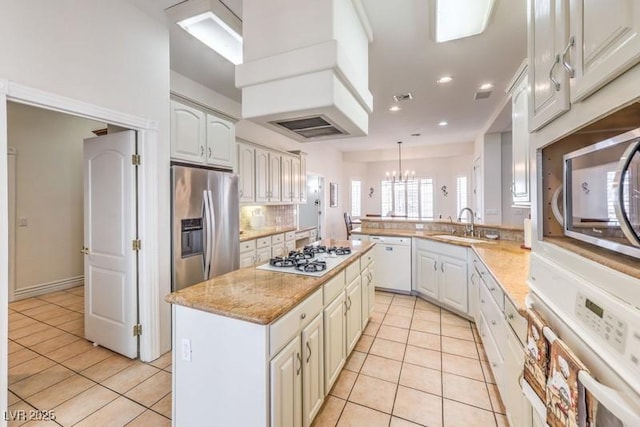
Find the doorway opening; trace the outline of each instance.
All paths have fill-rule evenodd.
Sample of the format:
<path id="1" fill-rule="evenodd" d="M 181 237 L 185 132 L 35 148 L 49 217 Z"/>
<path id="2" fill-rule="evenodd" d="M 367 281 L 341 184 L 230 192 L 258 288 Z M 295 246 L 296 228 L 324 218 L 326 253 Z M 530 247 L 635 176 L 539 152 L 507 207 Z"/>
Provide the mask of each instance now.
<path id="1" fill-rule="evenodd" d="M 324 184 L 324 177 L 312 174 L 307 174 L 307 203 L 299 205 L 299 210 L 298 226 L 300 230 L 309 227 L 316 227 L 318 231 L 317 236 L 318 241 L 324 237 L 323 231 L 325 197 Z"/>

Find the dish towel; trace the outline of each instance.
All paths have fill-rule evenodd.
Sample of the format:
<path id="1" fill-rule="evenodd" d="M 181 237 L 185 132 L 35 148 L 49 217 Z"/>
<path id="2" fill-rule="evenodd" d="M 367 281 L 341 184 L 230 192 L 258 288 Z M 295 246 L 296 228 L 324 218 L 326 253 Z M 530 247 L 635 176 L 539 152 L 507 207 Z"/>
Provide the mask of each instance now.
<path id="1" fill-rule="evenodd" d="M 547 326 L 537 313 L 530 309 L 527 309 L 527 317 L 528 321 L 527 330 L 527 338 L 525 351 L 524 378 L 541 400 L 545 403 L 546 395 L 545 389 L 547 381 L 549 358 L 549 343 L 543 333 L 543 328 Z"/>
<path id="2" fill-rule="evenodd" d="M 551 427 L 595 427 L 596 402 L 583 386 L 578 379 L 578 374 L 580 370 L 588 371 L 582 363 L 560 339 L 556 339 L 551 345 L 549 372 L 546 390 L 547 424 Z"/>

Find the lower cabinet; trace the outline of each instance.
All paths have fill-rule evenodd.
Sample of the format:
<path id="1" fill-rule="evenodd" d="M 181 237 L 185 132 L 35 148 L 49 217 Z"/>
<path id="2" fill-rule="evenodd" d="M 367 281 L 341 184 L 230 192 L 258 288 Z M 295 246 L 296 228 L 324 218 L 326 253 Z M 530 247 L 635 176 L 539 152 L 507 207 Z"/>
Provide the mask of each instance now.
<path id="1" fill-rule="evenodd" d="M 302 402 L 303 424 L 304 427 L 310 426 L 313 420 L 321 408 L 324 401 L 325 392 L 324 387 L 324 366 L 323 362 L 324 356 L 323 317 L 321 312 L 302 332 L 301 336 L 302 340 L 301 344 L 303 357 L 302 364 Z"/>
<path id="2" fill-rule="evenodd" d="M 511 426 L 527 427 L 531 427 L 532 423 L 532 408 L 524 395 L 523 395 L 519 380 L 521 376 L 524 363 L 524 350 L 515 333 L 510 327 L 507 327 L 506 339 L 507 341 L 504 358 L 505 363 L 504 368 L 503 386 L 500 390 L 504 403 L 508 420 Z"/>
<path id="3" fill-rule="evenodd" d="M 345 327 L 347 310 L 345 293 L 343 292 L 323 310 L 325 342 L 324 355 L 325 377 L 325 394 L 328 394 L 344 365 L 346 357 L 346 329 Z"/>
<path id="4" fill-rule="evenodd" d="M 413 281 L 412 288 L 417 292 L 459 312 L 468 314 L 468 289 L 467 266 L 467 249 L 464 247 L 426 240 L 415 239 L 414 250 L 415 255 Z"/>
<path id="5" fill-rule="evenodd" d="M 346 346 L 347 348 L 345 356 L 351 353 L 360 338 L 362 331 L 362 298 L 361 275 L 358 275 L 356 279 L 346 288 L 346 304 L 347 308 L 346 313 Z"/>
<path id="6" fill-rule="evenodd" d="M 375 272 L 375 263 L 370 263 L 368 266 L 364 267 L 361 273 L 362 299 L 362 305 L 361 309 L 362 313 L 362 328 L 364 329 L 373 313 L 375 306 L 375 285 L 373 280 Z"/>
<path id="7" fill-rule="evenodd" d="M 271 425 L 285 427 L 297 427 L 301 426 L 302 418 L 302 360 L 300 346 L 300 337 L 297 336 L 282 350 L 271 361 Z"/>

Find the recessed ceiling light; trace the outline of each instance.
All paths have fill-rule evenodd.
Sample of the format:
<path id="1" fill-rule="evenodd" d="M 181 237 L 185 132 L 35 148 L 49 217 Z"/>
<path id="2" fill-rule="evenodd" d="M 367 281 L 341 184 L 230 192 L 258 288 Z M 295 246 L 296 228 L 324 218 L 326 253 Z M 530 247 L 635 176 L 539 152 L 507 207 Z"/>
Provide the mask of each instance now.
<path id="1" fill-rule="evenodd" d="M 493 88 L 494 87 L 493 84 L 489 83 L 483 83 L 479 88 L 479 90 L 489 90 Z"/>
<path id="2" fill-rule="evenodd" d="M 212 12 L 210 11 L 176 22 L 179 26 L 235 65 L 241 64 L 243 59 L 242 52 L 242 36 L 234 29 Z"/>
<path id="3" fill-rule="evenodd" d="M 440 126 L 447 126 L 448 124 L 448 122 L 443 120 L 444 121 L 441 121 L 437 124 Z"/>
<path id="4" fill-rule="evenodd" d="M 400 107 L 398 105 L 394 105 L 389 108 L 389 111 L 395 112 L 400 110 Z"/>
<path id="5" fill-rule="evenodd" d="M 437 83 L 441 84 L 445 84 L 451 82 L 453 79 L 453 77 L 449 76 L 443 76 L 437 80 Z"/>

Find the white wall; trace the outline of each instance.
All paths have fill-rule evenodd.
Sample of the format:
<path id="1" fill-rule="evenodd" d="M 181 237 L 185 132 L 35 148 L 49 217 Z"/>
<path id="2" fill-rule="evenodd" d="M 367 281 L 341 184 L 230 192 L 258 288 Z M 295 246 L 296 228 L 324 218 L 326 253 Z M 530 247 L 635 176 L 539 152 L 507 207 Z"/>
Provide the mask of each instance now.
<path id="1" fill-rule="evenodd" d="M 90 131 L 103 128 L 105 124 L 64 114 L 15 103 L 8 103 L 8 144 L 17 150 L 16 161 L 16 218 L 27 221 L 26 227 L 17 224 L 15 262 L 16 294 L 43 291 L 50 282 L 72 281 L 83 274 L 83 256 L 79 251 L 83 242 L 83 139 L 96 136 Z"/>
<path id="2" fill-rule="evenodd" d="M 156 166 L 145 169 L 155 171 L 155 175 L 145 177 L 155 188 L 148 200 L 155 199 L 161 208 L 152 211 L 146 221 L 156 225 L 153 235 L 158 245 L 157 253 L 149 256 L 150 263 L 158 269 L 153 281 L 160 286 L 158 306 L 151 310 L 164 332 L 158 344 L 148 336 L 141 339 L 162 350 L 170 349 L 170 306 L 164 302 L 164 296 L 170 291 L 169 176 L 167 172 L 169 161 L 169 37 L 167 28 L 124 0 L 83 1 L 79 0 L 41 0 L 19 1 L 3 1 L 0 17 L 0 79 L 7 79 L 27 86 L 158 122 L 158 136 L 156 149 L 143 161 Z M 6 294 L 6 282 L 0 285 Z M 6 262 L 3 258 L 1 267 L 5 268 Z M 4 368 L 0 378 L 6 378 Z M 143 290 L 150 284 L 142 283 Z"/>
<path id="3" fill-rule="evenodd" d="M 524 218 L 529 216 L 529 209 L 512 207 L 512 198 L 511 187 L 513 171 L 512 168 L 512 132 L 505 132 L 501 134 L 501 142 L 502 196 L 502 226 L 523 228 L 523 224 Z"/>

